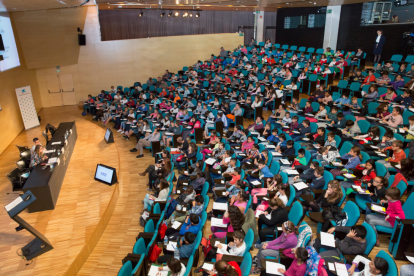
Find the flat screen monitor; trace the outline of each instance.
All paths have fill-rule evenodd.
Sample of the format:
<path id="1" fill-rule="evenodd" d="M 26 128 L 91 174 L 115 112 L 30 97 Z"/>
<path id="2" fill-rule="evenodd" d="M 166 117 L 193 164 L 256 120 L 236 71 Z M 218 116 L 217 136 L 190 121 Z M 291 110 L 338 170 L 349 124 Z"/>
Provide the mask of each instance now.
<path id="1" fill-rule="evenodd" d="M 116 169 L 102 164 L 98 164 L 96 170 L 94 179 L 103 183 L 111 185 L 117 182 L 116 179 Z"/>

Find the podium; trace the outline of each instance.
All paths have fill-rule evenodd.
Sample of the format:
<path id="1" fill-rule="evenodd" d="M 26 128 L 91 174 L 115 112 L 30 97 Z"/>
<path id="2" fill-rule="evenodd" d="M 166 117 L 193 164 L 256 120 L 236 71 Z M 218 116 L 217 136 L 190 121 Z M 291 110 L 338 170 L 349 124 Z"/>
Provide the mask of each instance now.
<path id="1" fill-rule="evenodd" d="M 39 232 L 35 229 L 29 224 L 21 218 L 18 215 L 24 210 L 32 203 L 37 199 L 29 190 L 4 207 L 6 210 L 11 219 L 12 219 L 24 229 L 25 229 L 29 232 L 36 237 L 36 238 L 23 247 L 22 248 L 22 256 L 28 261 L 41 255 L 53 249 L 53 247 L 46 237 Z"/>

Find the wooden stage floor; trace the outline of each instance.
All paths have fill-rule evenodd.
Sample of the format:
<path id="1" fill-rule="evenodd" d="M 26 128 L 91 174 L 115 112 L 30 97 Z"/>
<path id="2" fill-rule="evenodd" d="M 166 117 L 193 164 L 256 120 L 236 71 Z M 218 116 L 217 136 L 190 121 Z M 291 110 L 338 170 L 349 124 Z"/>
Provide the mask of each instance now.
<path id="1" fill-rule="evenodd" d="M 78 140 L 60 194 L 56 210 L 34 214 L 24 213 L 23 217 L 51 241 L 55 249 L 37 258 L 33 263 L 26 266 L 26 262 L 17 256 L 16 251 L 30 241 L 32 237 L 24 230 L 16 233 L 14 229 L 17 225 L 10 219 L 4 209 L 0 214 L 0 221 L 3 226 L 0 233 L 0 275 L 116 275 L 122 265 L 121 261 L 132 249 L 136 237 L 143 229 L 138 223 L 143 207 L 141 202 L 147 192 L 148 177 L 139 177 L 138 173 L 143 171 L 155 161 L 147 151 L 144 158 L 136 159 L 136 154 L 128 151 L 135 146 L 136 140 L 127 141 L 123 139 L 121 134 L 114 132 L 115 143 L 107 145 L 103 140 L 104 130 L 100 123 L 92 121 L 90 116 L 82 117 L 80 109 L 76 106 L 69 107 L 48 108 L 41 110 L 42 126 L 21 133 L 0 157 L 0 202 L 5 205 L 14 199 L 16 195 L 7 195 L 12 189 L 5 175 L 14 168 L 14 163 L 18 158 L 18 151 L 14 145 L 31 145 L 33 137 L 38 137 L 44 142 L 41 134 L 47 122 L 56 126 L 61 122 L 75 120 L 78 128 Z M 110 187 L 93 180 L 96 163 L 102 163 L 117 168 L 119 184 Z M 381 246 L 375 247 L 370 257 L 374 256 L 380 250 L 388 251 L 388 236 L 380 234 Z M 316 234 L 316 223 L 311 222 L 306 216 L 305 220 Z M 207 221 L 205 235 L 210 235 L 210 221 Z M 251 124 L 252 120 L 245 120 L 244 126 Z M 398 267 L 408 262 L 397 261 Z M 364 218 L 363 214 L 357 224 L 362 224 Z M 258 250 L 250 252 L 255 256 Z M 265 119 L 270 114 L 265 111 Z M 212 202 L 207 210 L 212 210 Z"/>

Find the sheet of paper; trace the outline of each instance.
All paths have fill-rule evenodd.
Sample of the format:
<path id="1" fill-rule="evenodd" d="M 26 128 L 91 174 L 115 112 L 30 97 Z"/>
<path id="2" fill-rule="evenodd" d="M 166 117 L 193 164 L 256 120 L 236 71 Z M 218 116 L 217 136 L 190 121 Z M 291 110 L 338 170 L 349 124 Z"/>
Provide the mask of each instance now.
<path id="1" fill-rule="evenodd" d="M 290 175 L 297 175 L 300 173 L 296 170 L 292 170 L 288 169 L 284 171 Z"/>
<path id="2" fill-rule="evenodd" d="M 282 156 L 282 154 L 278 152 L 272 152 L 270 153 L 274 156 Z"/>
<path id="3" fill-rule="evenodd" d="M 339 263 L 335 262 L 336 272 L 337 272 L 337 276 L 348 276 L 348 274 L 347 269 L 345 264 L 341 263 Z"/>
<path id="4" fill-rule="evenodd" d="M 320 147 L 320 145 L 318 144 L 313 144 L 313 146 L 314 148 L 319 149 Z"/>
<path id="5" fill-rule="evenodd" d="M 276 275 L 283 275 L 282 273 L 278 272 L 278 269 L 282 268 L 280 269 L 286 270 L 286 267 L 283 265 L 279 263 L 277 263 L 266 261 L 266 273 Z"/>
<path id="6" fill-rule="evenodd" d="M 257 211 L 256 214 L 255 218 L 256 216 L 257 218 L 263 213 L 265 212 L 263 211 Z"/>
<path id="7" fill-rule="evenodd" d="M 308 138 L 302 138 L 302 140 L 307 141 L 311 140 Z"/>
<path id="8" fill-rule="evenodd" d="M 174 251 L 177 247 L 177 242 L 172 242 L 170 240 L 167 246 L 167 250 L 170 251 Z"/>
<path id="9" fill-rule="evenodd" d="M 183 207 L 182 210 L 183 211 L 185 212 L 187 209 L 187 207 Z"/>
<path id="10" fill-rule="evenodd" d="M 407 259 L 412 263 L 414 263 L 414 257 L 406 256 Z"/>
<path id="11" fill-rule="evenodd" d="M 356 176 L 352 174 L 345 174 L 343 175 L 347 178 L 356 178 Z"/>
<path id="12" fill-rule="evenodd" d="M 275 147 L 277 146 L 268 144 L 267 143 L 266 148 L 271 148 L 272 149 L 277 148 Z"/>
<path id="13" fill-rule="evenodd" d="M 296 189 L 300 191 L 301 190 L 307 188 L 308 188 L 308 184 L 307 186 L 304 182 L 299 182 L 294 184 L 293 184 L 296 188 Z"/>
<path id="14" fill-rule="evenodd" d="M 266 141 L 266 139 L 262 137 L 259 137 L 258 140 L 262 141 Z"/>
<path id="15" fill-rule="evenodd" d="M 18 197 L 10 203 L 9 204 L 5 206 L 6 211 L 8 212 L 18 205 L 20 203 L 23 201 L 21 197 L 20 196 Z"/>
<path id="16" fill-rule="evenodd" d="M 386 211 L 385 207 L 379 206 L 380 205 L 371 204 L 371 208 L 372 210 L 380 212 L 385 213 Z"/>
<path id="17" fill-rule="evenodd" d="M 181 194 L 181 191 L 179 190 L 176 191 L 177 194 Z"/>
<path id="18" fill-rule="evenodd" d="M 256 180 L 254 181 L 252 181 L 251 184 L 254 185 L 261 185 L 262 183 L 260 181 Z"/>
<path id="19" fill-rule="evenodd" d="M 160 271 L 158 270 L 159 266 L 152 265 L 150 268 L 149 273 L 148 271 L 148 276 L 168 276 L 168 272 L 170 271 Z"/>
<path id="20" fill-rule="evenodd" d="M 388 156 L 379 151 L 375 151 L 375 153 L 379 156 L 385 157 Z"/>
<path id="21" fill-rule="evenodd" d="M 216 159 L 212 158 L 208 158 L 205 162 L 206 164 L 213 165 L 216 161 Z"/>
<path id="22" fill-rule="evenodd" d="M 280 162 L 285 165 L 290 165 L 290 161 L 286 159 L 280 159 Z"/>
<path id="23" fill-rule="evenodd" d="M 378 149 L 378 147 L 376 146 L 371 145 L 370 144 L 371 148 Z"/>
<path id="24" fill-rule="evenodd" d="M 60 145 L 61 144 L 61 140 L 60 142 L 53 142 L 52 145 Z"/>
<path id="25" fill-rule="evenodd" d="M 324 232 L 320 232 L 321 242 L 321 244 L 327 246 L 331 247 L 335 247 L 335 238 L 333 234 L 331 234 Z"/>
<path id="26" fill-rule="evenodd" d="M 212 217 L 214 218 L 211 218 L 211 226 L 222 227 L 227 228 L 227 224 L 225 224 L 223 223 L 223 219 L 216 218 Z"/>
<path id="27" fill-rule="evenodd" d="M 329 269 L 329 270 L 334 271 L 335 271 L 335 267 L 334 263 L 328 263 Z"/>
<path id="28" fill-rule="evenodd" d="M 229 254 L 228 250 L 227 252 L 227 248 L 228 246 L 226 244 L 220 243 L 222 246 L 222 248 L 218 248 L 217 251 L 217 253 L 222 254 Z"/>
<path id="29" fill-rule="evenodd" d="M 343 164 L 339 162 L 333 162 L 331 163 L 335 166 L 343 166 Z"/>
<path id="30" fill-rule="evenodd" d="M 213 205 L 213 209 L 220 210 L 227 210 L 228 208 L 228 207 L 227 203 L 222 203 L 214 202 Z"/>
<path id="31" fill-rule="evenodd" d="M 48 164 L 56 163 L 57 162 L 57 158 L 55 157 L 56 158 L 51 158 L 48 160 Z"/>
<path id="32" fill-rule="evenodd" d="M 177 229 L 181 226 L 182 223 L 177 221 L 176 220 L 172 226 L 172 228 Z"/>
<path id="33" fill-rule="evenodd" d="M 214 269 L 214 264 L 206 263 L 204 263 L 202 267 L 204 270 L 211 271 Z"/>
<path id="34" fill-rule="evenodd" d="M 171 148 L 171 152 L 175 152 L 180 150 L 177 148 Z"/>
<path id="35" fill-rule="evenodd" d="M 232 157 L 227 157 L 229 158 L 225 158 L 225 163 L 226 163 L 230 162 L 231 158 Z"/>
<path id="36" fill-rule="evenodd" d="M 279 231 L 283 231 L 283 228 L 281 227 L 277 227 L 278 232 Z"/>

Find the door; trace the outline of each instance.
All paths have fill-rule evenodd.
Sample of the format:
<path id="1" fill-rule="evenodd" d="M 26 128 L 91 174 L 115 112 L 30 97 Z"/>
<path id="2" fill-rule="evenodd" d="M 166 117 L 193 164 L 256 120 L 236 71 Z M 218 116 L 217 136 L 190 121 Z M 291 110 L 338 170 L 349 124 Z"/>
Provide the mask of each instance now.
<path id="1" fill-rule="evenodd" d="M 72 74 L 63 74 L 59 75 L 58 74 L 46 76 L 47 87 L 49 95 L 51 106 L 75 105 L 76 105 L 76 100 L 73 82 Z"/>
<path id="2" fill-rule="evenodd" d="M 55 75 L 50 75 L 46 76 L 47 87 L 49 95 L 50 101 L 51 106 L 62 106 L 62 100 L 60 86 L 59 82 L 59 78 L 57 74 Z"/>
<path id="3" fill-rule="evenodd" d="M 60 88 L 62 93 L 62 97 L 63 105 L 76 105 L 76 100 L 73 82 L 72 74 L 60 74 L 59 77 Z"/>

